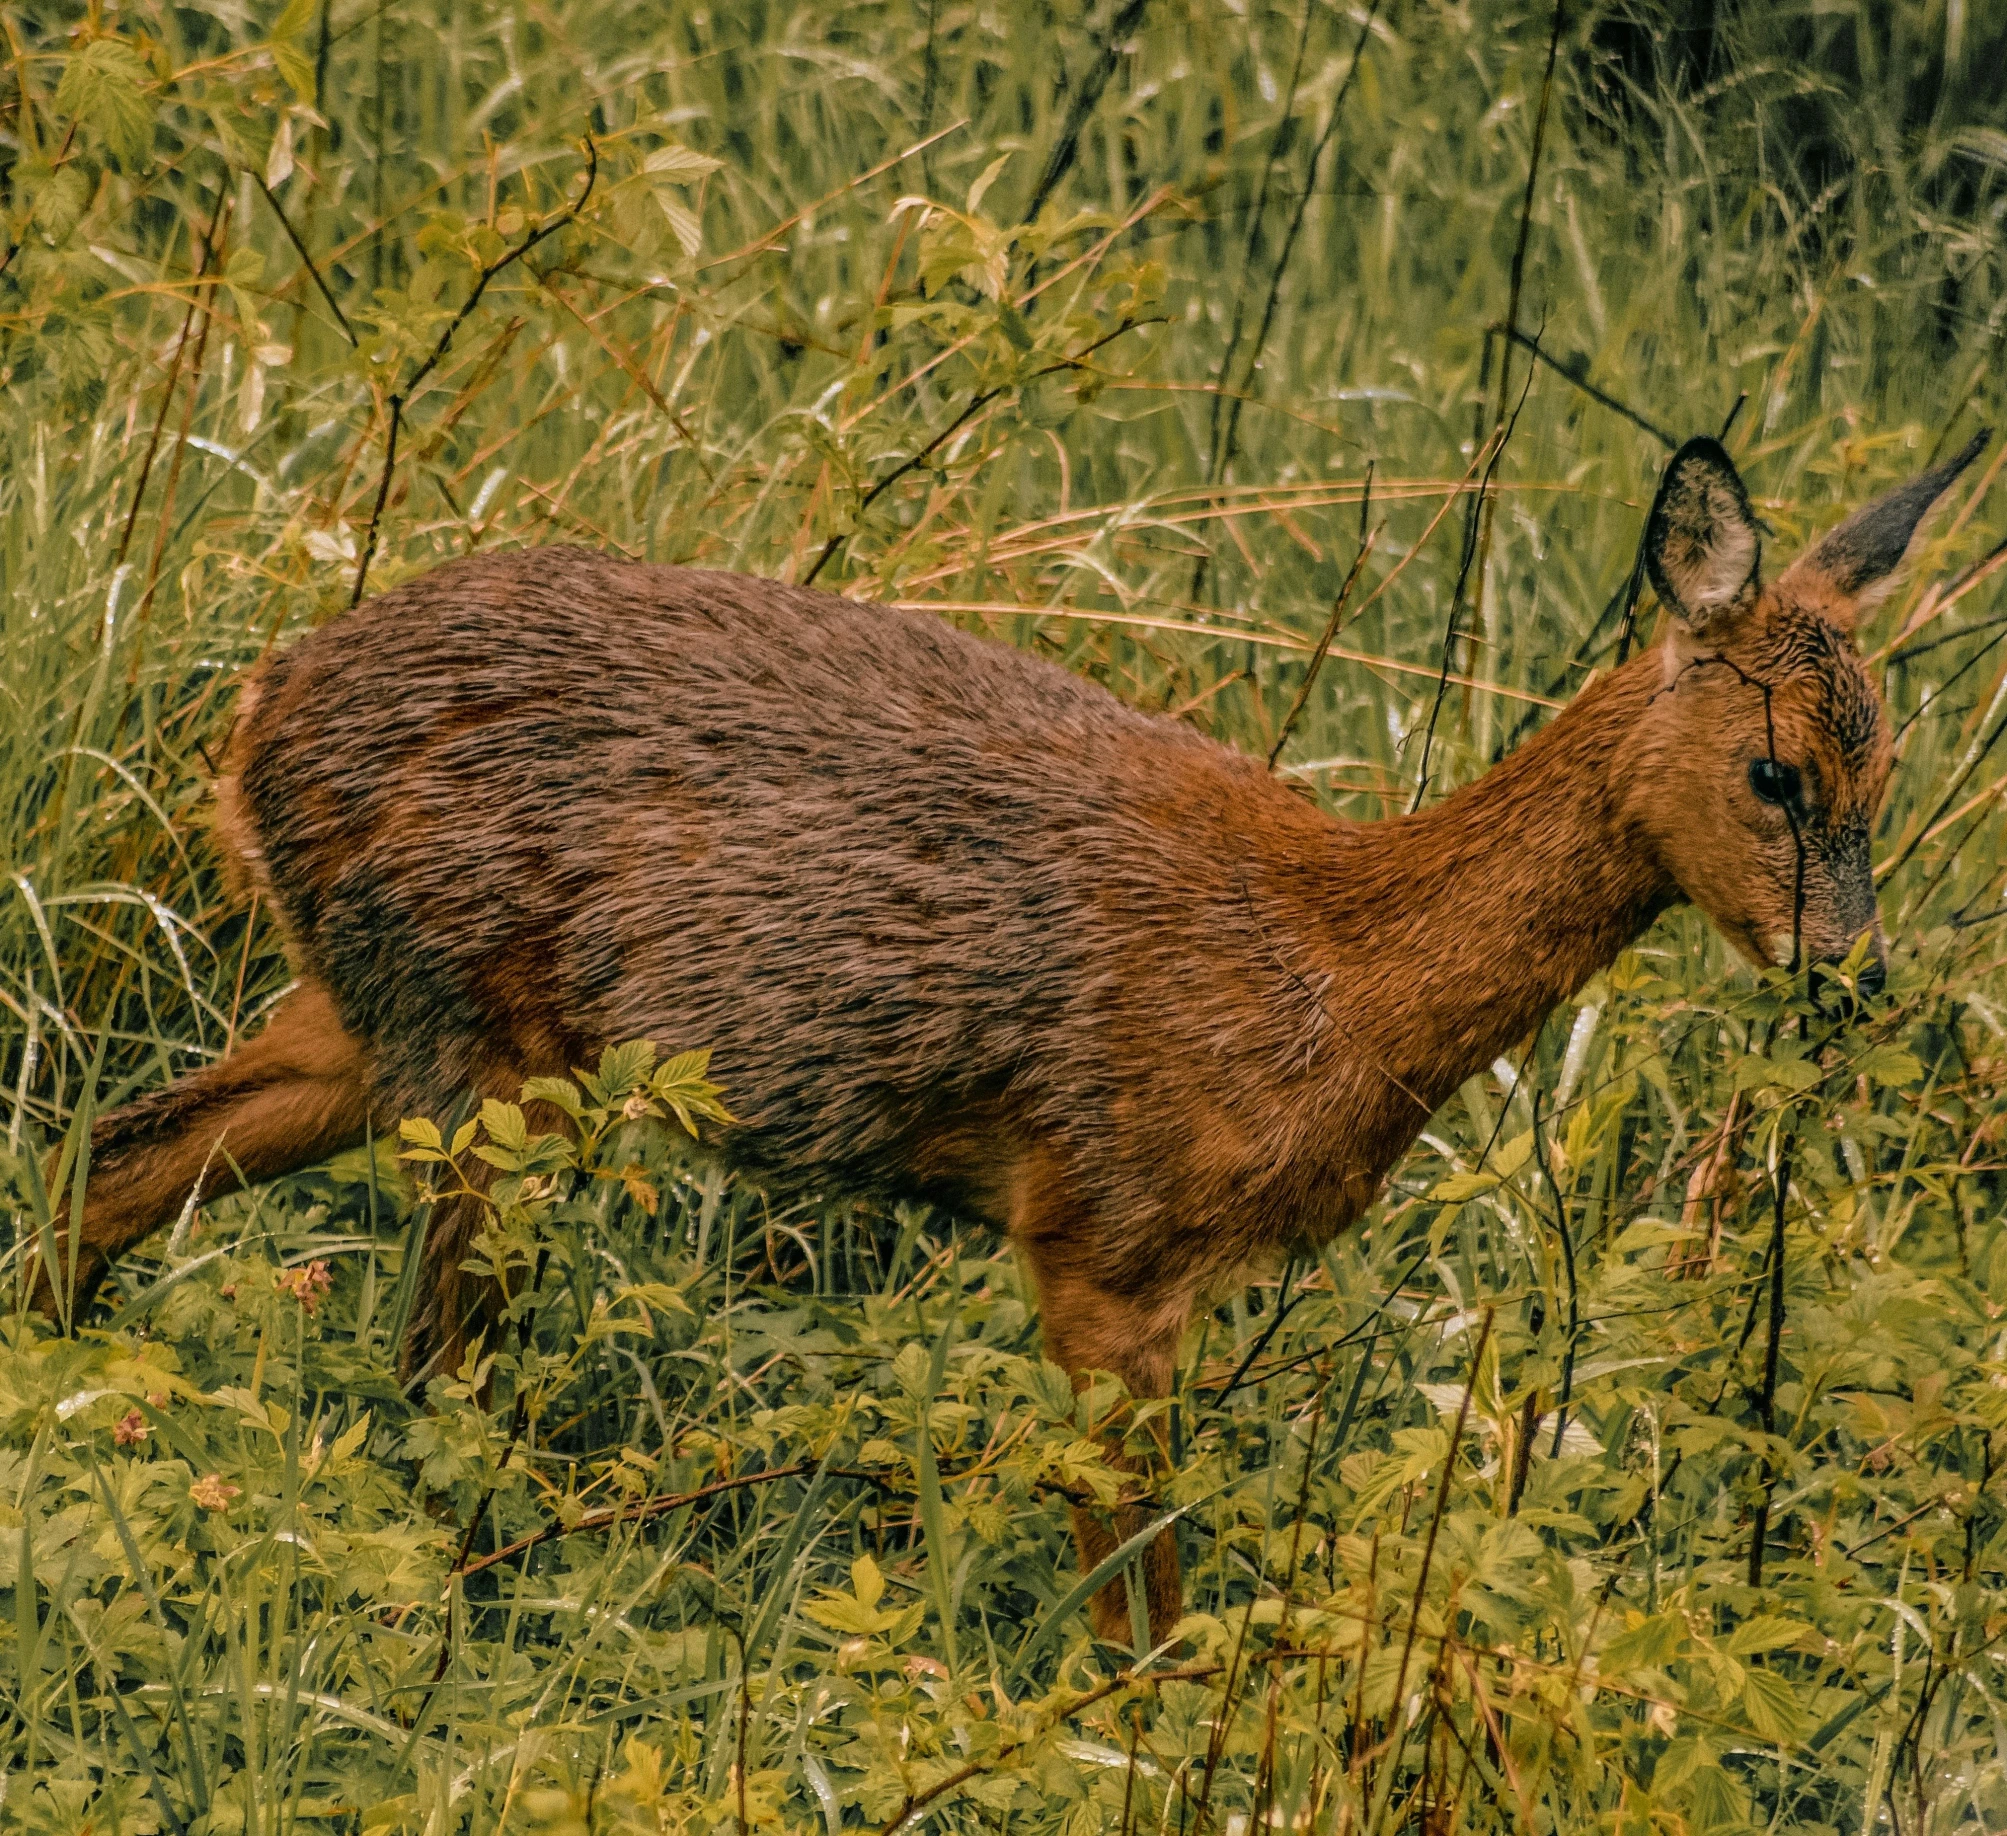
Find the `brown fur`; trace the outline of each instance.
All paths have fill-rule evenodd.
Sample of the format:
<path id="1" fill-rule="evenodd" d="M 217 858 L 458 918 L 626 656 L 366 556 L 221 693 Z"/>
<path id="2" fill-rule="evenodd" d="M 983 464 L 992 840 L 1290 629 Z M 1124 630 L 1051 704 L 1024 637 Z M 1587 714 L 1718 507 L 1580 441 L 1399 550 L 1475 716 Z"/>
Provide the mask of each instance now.
<path id="1" fill-rule="evenodd" d="M 1682 895 L 1699 902 L 1750 956 L 1841 957 L 1875 921 L 1866 828 L 1890 768 L 1886 722 L 1847 633 L 1865 553 L 1889 550 L 1887 516 L 1825 566 L 1817 549 L 1774 588 L 1738 571 L 1760 550 L 1739 480 L 1711 441 L 1676 459 L 1654 514 L 1654 565 L 1676 618 L 1663 646 L 1596 684 L 1495 771 L 1424 814 L 1369 825 L 1331 822 L 1248 759 L 1034 658 L 922 617 L 741 576 L 640 566 L 562 548 L 468 558 L 383 595 L 264 665 L 244 699 L 219 791 L 222 836 L 280 914 L 303 983 L 262 1035 L 217 1065 L 98 1123 L 77 1289 L 180 1206 L 219 1144 L 254 1181 L 325 1155 L 362 1131 L 583 1061 L 609 1041 L 648 1036 L 665 1050 L 704 1046 L 739 1118 L 720 1146 L 751 1173 L 870 1195 L 927 1197 L 1009 1231 L 1039 1288 L 1048 1351 L 1071 1371 L 1110 1370 L 1137 1396 L 1164 1395 L 1192 1305 L 1290 1242 L 1328 1237 L 1358 1216 L 1433 1109 Z M 453 1219 L 437 1242 L 413 1359 L 455 1358 L 480 1304 L 458 1271 L 471 1218 Z M 1751 794 L 1750 761 L 1771 755 L 1801 768 L 1806 801 L 1791 817 Z M 1165 1538 L 1146 1563 L 1151 1618 L 1160 1633 L 1179 1610 L 1176 1558 Z M 1113 1527 L 1080 1513 L 1082 1559 L 1091 1565 L 1141 1519 L 1127 1506 Z M 1120 1588 L 1096 1602 L 1104 1630 L 1126 1633 Z"/>

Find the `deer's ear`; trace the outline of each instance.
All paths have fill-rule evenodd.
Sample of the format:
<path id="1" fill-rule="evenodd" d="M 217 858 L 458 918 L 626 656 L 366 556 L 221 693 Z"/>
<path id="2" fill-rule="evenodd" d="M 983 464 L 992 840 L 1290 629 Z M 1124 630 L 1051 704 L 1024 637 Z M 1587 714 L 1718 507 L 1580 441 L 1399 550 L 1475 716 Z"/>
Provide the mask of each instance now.
<path id="1" fill-rule="evenodd" d="M 1905 565 L 1921 545 L 1920 532 L 1937 501 L 1986 446 L 1991 430 L 1983 430 L 1956 456 L 1854 512 L 1793 562 L 1779 581 L 1779 587 L 1849 629 L 1899 586 Z"/>
<path id="2" fill-rule="evenodd" d="M 1675 453 L 1665 470 L 1646 528 L 1643 554 L 1652 583 L 1664 605 L 1696 638 L 1712 642 L 1755 601 L 1761 552 L 1761 537 L 1743 482 L 1727 452 L 1714 439 L 1702 437 L 1690 440 Z"/>

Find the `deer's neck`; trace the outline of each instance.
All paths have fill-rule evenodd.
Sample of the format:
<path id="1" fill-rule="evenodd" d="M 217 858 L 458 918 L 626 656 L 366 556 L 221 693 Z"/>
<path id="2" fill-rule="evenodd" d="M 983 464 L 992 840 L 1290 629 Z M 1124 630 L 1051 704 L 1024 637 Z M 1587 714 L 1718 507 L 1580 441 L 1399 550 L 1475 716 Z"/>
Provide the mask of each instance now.
<path id="1" fill-rule="evenodd" d="M 1326 915 L 1345 966 L 1340 973 L 1363 993 L 1361 1041 L 1415 1101 L 1433 1110 L 1471 1074 L 1526 1037 L 1548 1011 L 1608 964 L 1677 894 L 1648 842 L 1622 815 L 1623 759 L 1661 673 L 1656 659 L 1648 654 L 1587 689 L 1564 713 L 1490 772 L 1430 810 L 1344 832 Z"/>

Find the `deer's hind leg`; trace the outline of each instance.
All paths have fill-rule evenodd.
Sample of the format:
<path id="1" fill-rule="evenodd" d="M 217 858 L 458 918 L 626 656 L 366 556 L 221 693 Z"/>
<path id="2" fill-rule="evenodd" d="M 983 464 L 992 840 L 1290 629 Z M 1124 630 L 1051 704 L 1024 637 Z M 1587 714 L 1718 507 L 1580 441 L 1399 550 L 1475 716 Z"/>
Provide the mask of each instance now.
<path id="1" fill-rule="evenodd" d="M 111 1261 L 175 1215 L 193 1196 L 198 1202 L 239 1182 L 258 1184 L 337 1153 L 363 1138 L 369 1114 L 367 1052 L 341 1025 L 333 1000 L 319 983 L 307 979 L 286 998 L 260 1033 L 208 1067 L 100 1116 L 92 1128 L 84 1210 L 72 1248 L 68 1192 L 52 1195 L 56 1217 L 56 1267 L 30 1271 L 37 1306 L 56 1312 L 60 1294 L 68 1295 L 72 1308 L 88 1301 Z"/>
<path id="2" fill-rule="evenodd" d="M 1019 1254 L 1027 1259 L 1039 1293 L 1045 1354 L 1084 1387 L 1089 1372 L 1103 1370 L 1122 1379 L 1134 1399 L 1168 1396 L 1180 1340 L 1191 1311 L 1192 1295 L 1180 1284 L 1139 1295 L 1121 1290 L 1092 1273 L 1082 1254 L 1087 1232 L 1062 1230 L 1050 1215 L 1013 1230 Z M 1183 1613 L 1182 1583 L 1174 1535 L 1167 1529 L 1148 1544 L 1141 1563 L 1151 1639 L 1162 1641 Z M 1084 1506 L 1073 1507 L 1073 1527 L 1083 1573 L 1089 1573 L 1145 1525 L 1156 1510 L 1144 1502 L 1123 1502 L 1109 1514 Z M 1097 1635 L 1111 1642 L 1129 1645 L 1134 1633 L 1126 1587 L 1119 1578 L 1097 1591 L 1090 1606 Z M 1119 1417 L 1101 1427 L 1111 1466 L 1142 1479 L 1145 1464 L 1121 1449 L 1123 1422 Z"/>
<path id="3" fill-rule="evenodd" d="M 399 1374 L 405 1385 L 420 1389 L 430 1377 L 458 1375 L 476 1339 L 487 1337 L 501 1316 L 507 1296 L 495 1280 L 465 1266 L 489 1217 L 482 1197 L 496 1175 L 481 1163 L 462 1161 L 462 1176 L 473 1190 L 440 1199 L 426 1230 L 414 1307 L 399 1352 Z"/>
<path id="4" fill-rule="evenodd" d="M 511 1297 L 508 1288 L 493 1275 L 467 1265 L 492 1214 L 486 1196 L 498 1175 L 493 1167 L 468 1154 L 459 1161 L 459 1177 L 468 1189 L 439 1199 L 427 1225 L 413 1309 L 399 1351 L 400 1376 L 408 1387 L 417 1388 L 434 1376 L 457 1376 L 478 1339 L 491 1351 Z M 545 1042 L 528 1050 L 505 1050 L 490 1042 L 491 1059 L 476 1070 L 461 1098 L 491 1098 L 510 1103 L 519 1102 L 525 1077 L 564 1063 L 564 1055 Z M 443 1127 L 459 1112 L 448 1085 L 407 1089 L 403 1113 L 433 1115 Z M 546 1102 L 524 1104 L 527 1123 L 533 1134 L 566 1129 L 563 1113 Z"/>

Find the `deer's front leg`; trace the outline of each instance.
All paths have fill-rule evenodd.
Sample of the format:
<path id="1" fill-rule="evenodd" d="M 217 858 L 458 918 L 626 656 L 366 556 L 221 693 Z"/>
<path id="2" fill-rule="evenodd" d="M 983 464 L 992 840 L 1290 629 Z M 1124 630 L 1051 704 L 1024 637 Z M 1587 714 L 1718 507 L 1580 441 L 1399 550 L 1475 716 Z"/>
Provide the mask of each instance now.
<path id="1" fill-rule="evenodd" d="M 1191 1310 L 1191 1295 L 1181 1286 L 1140 1296 L 1119 1291 L 1083 1267 L 1087 1232 L 1021 1229 L 1014 1234 L 1039 1291 L 1045 1353 L 1084 1387 L 1089 1373 L 1103 1370 L 1123 1380 L 1133 1398 L 1158 1398 L 1169 1394 L 1178 1345 Z M 1147 1546 L 1142 1564 L 1151 1640 L 1160 1643 L 1183 1613 L 1182 1584 L 1174 1536 L 1166 1529 Z M 1108 1514 L 1081 1505 L 1073 1509 L 1073 1524 L 1083 1574 L 1091 1571 L 1123 1542 L 1143 1528 L 1153 1513 L 1147 1505 L 1127 1502 Z M 1098 1636 L 1126 1646 L 1134 1636 L 1126 1587 L 1119 1578 L 1098 1590 L 1090 1606 Z M 1123 1449 L 1124 1410 L 1098 1426 L 1111 1466 L 1142 1477 L 1147 1466 Z"/>

